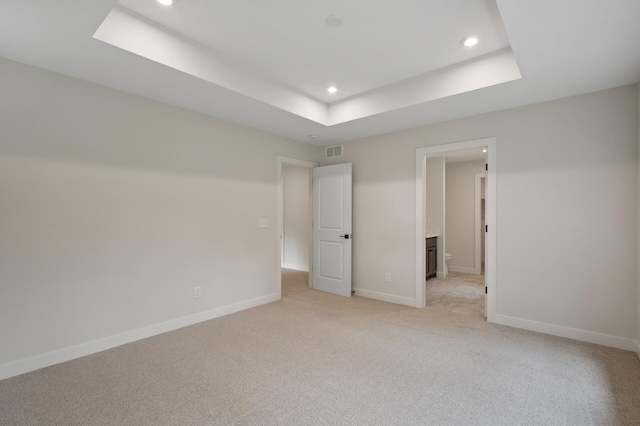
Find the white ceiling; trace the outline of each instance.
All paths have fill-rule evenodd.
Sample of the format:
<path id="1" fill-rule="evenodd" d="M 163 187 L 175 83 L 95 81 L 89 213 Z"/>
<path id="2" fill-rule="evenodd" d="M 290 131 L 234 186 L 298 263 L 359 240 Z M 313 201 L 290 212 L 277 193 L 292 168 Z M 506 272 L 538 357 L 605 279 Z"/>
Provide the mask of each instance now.
<path id="1" fill-rule="evenodd" d="M 3 0 L 0 4 L 0 56 L 309 143 L 324 145 L 637 82 L 640 78 L 640 0 L 402 0 L 331 0 L 315 1 L 293 0 L 245 0 L 241 1 L 177 0 L 173 7 L 159 6 L 155 0 Z M 459 43 L 463 36 L 477 34 L 481 42 L 470 50 Z M 338 14 L 343 24 L 336 28 L 325 25 L 326 17 Z M 325 91 L 328 85 L 337 85 L 339 92 L 331 96 Z"/>
<path id="2" fill-rule="evenodd" d="M 328 103 L 509 47 L 509 43 L 494 0 L 403 0 L 401 8 L 396 2 L 386 0 L 334 0 L 312 1 L 288 0 L 271 1 L 257 0 L 230 1 L 178 0 L 172 8 L 159 6 L 156 1 L 120 0 L 119 5 L 238 62 L 263 73 L 317 99 Z M 465 49 L 458 41 L 472 33 L 482 37 L 483 43 L 472 49 Z M 343 24 L 337 28 L 326 26 L 325 19 L 331 15 L 341 17 Z M 326 87 L 337 85 L 341 90 L 333 96 L 326 92 Z"/>

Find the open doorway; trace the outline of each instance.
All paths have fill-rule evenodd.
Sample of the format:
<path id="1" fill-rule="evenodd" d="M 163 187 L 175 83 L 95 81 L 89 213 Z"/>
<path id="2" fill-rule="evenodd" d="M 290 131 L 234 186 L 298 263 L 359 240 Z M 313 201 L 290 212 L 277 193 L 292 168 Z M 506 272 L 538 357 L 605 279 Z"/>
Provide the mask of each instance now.
<path id="1" fill-rule="evenodd" d="M 309 272 L 309 248 L 311 244 L 311 210 L 309 189 L 310 169 L 284 163 L 282 172 L 283 202 L 282 264 L 283 268 L 299 271 Z"/>
<path id="2" fill-rule="evenodd" d="M 481 253 L 476 253 L 476 244 L 481 242 L 476 235 L 476 176 L 485 171 L 486 162 L 484 149 L 476 149 L 446 153 L 441 156 L 427 158 L 425 188 L 427 233 L 426 238 L 428 254 L 434 240 L 437 248 L 447 248 L 442 251 L 438 249 L 438 256 L 442 261 L 435 277 L 427 273 L 425 306 L 431 309 L 462 314 L 485 319 L 485 278 L 481 268 L 476 269 L 476 254 L 481 258 Z M 438 224 L 434 226 L 433 217 Z"/>
<path id="3" fill-rule="evenodd" d="M 311 239 L 312 197 L 312 168 L 317 167 L 317 163 L 280 156 L 277 160 L 278 186 L 278 260 L 277 264 L 278 284 L 277 292 L 280 299 L 283 293 L 283 286 L 292 288 L 303 285 L 307 287 L 312 287 L 312 243 Z"/>
<path id="4" fill-rule="evenodd" d="M 482 298 L 483 304 L 473 307 L 479 315 L 484 314 L 491 323 L 495 312 L 495 192 L 495 138 L 484 139 L 416 149 L 416 306 L 420 308 L 427 306 L 427 278 L 440 281 L 441 287 L 446 291 L 445 279 L 456 278 L 458 283 L 452 286 L 457 287 L 459 299 L 470 297 Z M 486 209 L 485 218 L 486 258 L 485 275 L 475 273 L 476 248 L 482 243 L 476 240 L 475 201 L 476 174 L 484 172 L 486 177 L 485 205 Z M 437 274 L 429 274 L 428 255 L 433 246 L 437 251 Z M 452 185 L 457 179 L 456 188 L 447 189 L 447 175 Z M 446 164 L 452 164 L 448 173 Z M 460 169 L 457 174 L 453 174 L 454 169 Z"/>

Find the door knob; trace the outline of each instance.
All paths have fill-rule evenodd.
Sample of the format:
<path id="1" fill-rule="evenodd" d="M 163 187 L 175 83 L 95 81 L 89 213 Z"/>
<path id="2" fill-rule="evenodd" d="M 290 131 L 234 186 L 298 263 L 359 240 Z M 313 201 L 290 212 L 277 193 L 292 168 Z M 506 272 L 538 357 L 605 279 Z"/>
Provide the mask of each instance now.
<path id="1" fill-rule="evenodd" d="M 338 237 L 348 239 L 352 238 L 352 235 L 346 234 L 345 235 L 341 235 Z"/>

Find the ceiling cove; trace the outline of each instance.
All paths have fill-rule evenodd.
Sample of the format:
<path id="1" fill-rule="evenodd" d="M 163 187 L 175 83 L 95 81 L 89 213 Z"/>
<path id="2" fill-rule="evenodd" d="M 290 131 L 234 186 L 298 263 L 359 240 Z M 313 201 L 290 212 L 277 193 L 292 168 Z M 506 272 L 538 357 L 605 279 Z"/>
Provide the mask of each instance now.
<path id="1" fill-rule="evenodd" d="M 156 1 L 120 0 L 93 33 L 93 38 L 201 80 L 261 102 L 324 126 L 332 126 L 493 86 L 520 79 L 521 75 L 495 3 L 491 1 L 451 0 L 438 2 L 408 1 L 401 10 L 391 2 L 357 0 L 345 5 L 341 2 L 331 1 L 314 4 L 292 0 L 279 1 L 276 8 L 258 0 L 231 2 L 178 1 L 170 7 L 159 5 Z M 472 48 L 463 45 L 472 35 L 479 41 Z M 402 27 L 395 25 L 394 20 L 402 20 Z"/>

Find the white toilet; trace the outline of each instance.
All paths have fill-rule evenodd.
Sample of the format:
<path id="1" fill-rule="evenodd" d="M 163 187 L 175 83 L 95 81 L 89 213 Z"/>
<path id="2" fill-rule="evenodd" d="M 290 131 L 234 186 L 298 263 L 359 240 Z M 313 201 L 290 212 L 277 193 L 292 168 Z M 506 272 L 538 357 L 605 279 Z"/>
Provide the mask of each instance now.
<path id="1" fill-rule="evenodd" d="M 449 270 L 448 269 L 448 264 L 452 256 L 450 253 L 445 253 L 445 260 L 444 269 L 445 277 L 447 273 L 448 275 Z"/>

